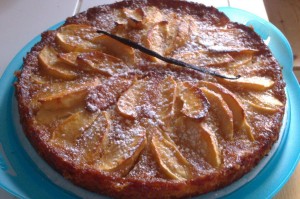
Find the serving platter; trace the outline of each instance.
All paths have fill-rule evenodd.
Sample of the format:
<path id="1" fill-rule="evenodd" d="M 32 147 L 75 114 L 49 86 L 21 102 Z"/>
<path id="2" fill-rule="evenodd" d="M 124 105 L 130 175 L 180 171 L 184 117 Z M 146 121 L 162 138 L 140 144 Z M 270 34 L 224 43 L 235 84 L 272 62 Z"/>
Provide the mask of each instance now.
<path id="1" fill-rule="evenodd" d="M 300 90 L 299 85 L 292 71 L 293 63 L 293 56 L 291 48 L 287 40 L 281 32 L 274 26 L 270 23 L 250 13 L 237 9 L 227 7 L 223 7 L 218 9 L 224 13 L 232 20 L 250 26 L 252 26 L 270 48 L 275 57 L 283 68 L 283 73 L 286 84 L 286 91 L 288 102 L 287 110 L 285 115 L 284 126 L 281 133 L 281 138 L 277 143 L 269 156 L 264 159 L 254 170 L 235 183 L 218 191 L 207 194 L 201 197 L 208 198 L 217 198 L 215 197 L 230 198 L 244 196 L 244 198 L 268 198 L 274 196 L 286 182 L 292 174 L 297 165 L 300 155 L 300 147 L 297 140 L 300 140 L 300 135 L 298 132 L 300 125 L 297 121 L 300 117 L 300 106 L 296 103 L 300 101 Z M 39 34 L 22 49 L 19 52 L 9 64 L 0 81 L 0 109 L 1 113 L 0 118 L 0 187 L 12 194 L 21 198 L 95 198 L 105 198 L 77 187 L 65 180 L 42 160 L 29 143 L 23 133 L 20 125 L 16 101 L 14 95 L 15 90 L 13 85 L 16 80 L 14 72 L 22 67 L 23 59 L 30 50 L 33 45 L 40 41 L 41 38 Z M 55 29 L 64 23 L 60 22 L 49 29 Z"/>

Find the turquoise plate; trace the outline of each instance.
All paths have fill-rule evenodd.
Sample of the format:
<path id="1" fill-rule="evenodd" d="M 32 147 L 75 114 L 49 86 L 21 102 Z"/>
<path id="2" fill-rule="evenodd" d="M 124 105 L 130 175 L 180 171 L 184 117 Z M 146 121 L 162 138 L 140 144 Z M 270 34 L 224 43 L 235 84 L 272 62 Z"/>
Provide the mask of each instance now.
<path id="1" fill-rule="evenodd" d="M 234 190 L 223 193 L 222 198 L 254 198 L 269 198 L 275 195 L 287 181 L 295 169 L 299 160 L 300 148 L 299 142 L 300 138 L 299 130 L 300 126 L 299 120 L 300 116 L 300 90 L 299 85 L 292 71 L 293 61 L 293 56 L 291 48 L 287 40 L 281 32 L 274 26 L 268 22 L 250 13 L 236 9 L 225 7 L 219 10 L 223 12 L 233 21 L 248 25 L 252 25 L 254 29 L 264 40 L 270 48 L 277 59 L 283 67 L 283 74 L 287 85 L 286 87 L 287 97 L 289 101 L 286 116 L 287 117 L 286 124 L 281 141 L 278 145 L 277 149 L 262 169 L 256 174 L 254 178 L 246 182 L 240 187 Z M 41 37 L 37 36 L 24 47 L 13 59 L 8 66 L 0 80 L 0 123 L 1 127 L 0 136 L 0 187 L 12 194 L 20 198 L 44 198 L 42 199 L 62 198 L 67 199 L 80 197 L 70 189 L 66 189 L 56 183 L 44 170 L 45 168 L 37 165 L 32 156 L 39 158 L 37 154 L 30 155 L 27 148 L 31 146 L 23 135 L 19 122 L 13 84 L 16 80 L 14 72 L 22 67 L 23 59 L 30 50 L 33 45 L 40 41 Z M 203 196 L 207 198 L 218 197 L 218 193 L 211 193 Z M 64 23 L 60 22 L 49 29 L 56 29 Z M 96 198 L 105 198 L 102 196 L 93 196 Z M 60 175 L 56 174 L 58 179 Z M 43 162 L 43 160 L 38 161 Z"/>

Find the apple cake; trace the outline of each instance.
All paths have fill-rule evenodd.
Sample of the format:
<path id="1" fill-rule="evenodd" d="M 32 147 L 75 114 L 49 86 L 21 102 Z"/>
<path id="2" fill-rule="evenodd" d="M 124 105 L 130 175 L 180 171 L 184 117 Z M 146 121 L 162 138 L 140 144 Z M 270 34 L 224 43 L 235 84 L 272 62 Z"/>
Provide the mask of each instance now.
<path id="1" fill-rule="evenodd" d="M 55 30 L 42 33 L 42 39 L 31 50 L 24 59 L 24 66 L 17 74 L 16 93 L 22 126 L 26 135 L 39 154 L 56 170 L 75 184 L 97 193 L 118 198 L 178 198 L 199 195 L 219 189 L 235 181 L 251 170 L 270 150 L 278 138 L 284 114 L 286 100 L 283 79 L 280 66 L 260 37 L 249 27 L 230 21 L 226 15 L 214 8 L 186 1 L 136 0 L 127 0 L 112 4 L 95 7 L 66 19 L 65 24 Z"/>

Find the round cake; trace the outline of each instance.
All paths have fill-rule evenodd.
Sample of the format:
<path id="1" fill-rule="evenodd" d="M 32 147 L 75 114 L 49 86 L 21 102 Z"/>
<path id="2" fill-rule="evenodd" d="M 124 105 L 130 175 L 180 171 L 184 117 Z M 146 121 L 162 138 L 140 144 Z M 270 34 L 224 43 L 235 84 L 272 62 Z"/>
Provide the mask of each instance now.
<path id="1" fill-rule="evenodd" d="M 215 8 L 185 1 L 137 0 L 130 0 L 95 7 L 67 19 L 64 25 L 53 31 L 43 32 L 41 41 L 33 47 L 24 60 L 23 68 L 17 73 L 16 94 L 22 126 L 27 137 L 38 152 L 47 162 L 67 179 L 77 185 L 97 193 L 118 198 L 179 198 L 200 195 L 226 186 L 240 178 L 258 164 L 261 159 L 268 153 L 278 138 L 285 109 L 285 84 L 283 80 L 280 66 L 260 37 L 249 27 L 233 22 Z"/>

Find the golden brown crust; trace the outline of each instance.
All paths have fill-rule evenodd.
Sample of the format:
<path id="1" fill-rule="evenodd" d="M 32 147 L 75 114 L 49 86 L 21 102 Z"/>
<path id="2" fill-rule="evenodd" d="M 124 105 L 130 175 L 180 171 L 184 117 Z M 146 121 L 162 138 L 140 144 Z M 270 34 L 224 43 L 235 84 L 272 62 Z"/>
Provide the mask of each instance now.
<path id="1" fill-rule="evenodd" d="M 134 9 L 147 6 L 155 6 L 161 10 L 176 11 L 183 15 L 190 15 L 207 26 L 224 27 L 243 31 L 243 47 L 250 49 L 255 49 L 251 63 L 256 64 L 262 64 L 254 70 L 241 72 L 244 76 L 252 77 L 257 76 L 270 78 L 274 83 L 267 92 L 284 104 L 270 114 L 269 113 L 257 114 L 256 109 L 246 103 L 242 102 L 248 122 L 253 129 L 254 142 L 242 135 L 229 141 L 217 134 L 218 143 L 222 148 L 222 163 L 220 167 L 215 168 L 201 158 L 200 162 L 195 163 L 199 173 L 194 178 L 183 180 L 171 180 L 162 172 L 157 163 L 150 162 L 159 174 L 149 176 L 136 165 L 126 176 L 122 176 L 118 173 L 102 171 L 76 160 L 75 155 L 51 144 L 51 133 L 48 127 L 38 124 L 35 118 L 38 111 L 32 105 L 33 96 L 43 87 L 39 84 L 32 83 L 32 74 L 39 76 L 45 76 L 38 61 L 38 55 L 45 46 L 57 46 L 55 36 L 58 31 L 48 31 L 42 34 L 42 40 L 33 47 L 24 60 L 23 68 L 16 84 L 16 93 L 22 126 L 27 137 L 42 157 L 53 167 L 66 178 L 78 185 L 92 191 L 114 197 L 123 198 L 178 198 L 198 195 L 221 188 L 235 181 L 251 170 L 270 150 L 278 138 L 284 112 L 285 96 L 285 84 L 283 80 L 280 67 L 268 48 L 259 37 L 251 28 L 232 22 L 222 13 L 212 7 L 206 7 L 200 4 L 181 1 L 163 1 L 158 0 L 136 1 L 124 1 L 113 4 L 96 7 L 67 19 L 64 25 L 73 24 L 87 24 L 111 32 L 115 26 L 115 22 L 112 18 L 112 10 L 123 8 Z M 230 84 L 216 78 L 210 77 L 191 70 L 180 69 L 175 66 L 168 66 L 174 75 L 174 79 L 182 81 L 190 80 L 204 80 L 219 83 L 235 94 L 239 100 L 246 99 L 243 94 L 247 91 L 234 88 Z M 144 76 L 158 76 L 158 83 L 164 74 L 165 67 L 153 69 L 153 64 L 139 62 L 139 80 L 142 72 Z M 137 161 L 142 162 L 142 157 L 152 157 L 151 150 L 145 148 Z M 194 160 L 190 154 L 182 150 L 182 154 L 189 160 Z M 226 73 L 233 72 L 217 66 L 216 70 Z M 45 77 L 46 81 L 55 84 L 58 80 Z M 181 143 L 179 136 L 173 140 L 177 144 Z M 80 73 L 84 78 L 86 74 Z M 237 155 L 237 151 L 243 153 Z"/>

